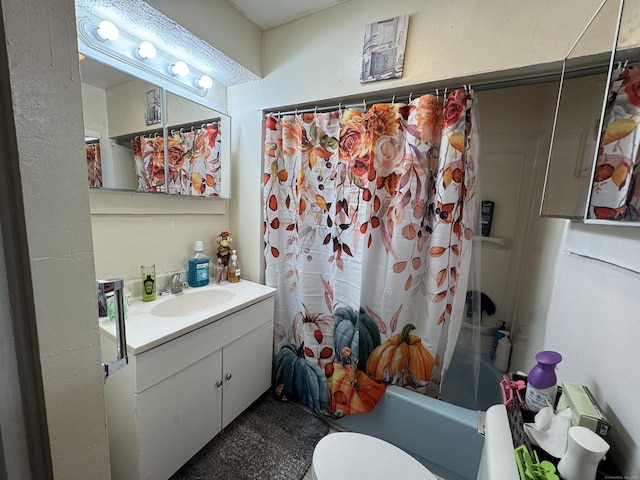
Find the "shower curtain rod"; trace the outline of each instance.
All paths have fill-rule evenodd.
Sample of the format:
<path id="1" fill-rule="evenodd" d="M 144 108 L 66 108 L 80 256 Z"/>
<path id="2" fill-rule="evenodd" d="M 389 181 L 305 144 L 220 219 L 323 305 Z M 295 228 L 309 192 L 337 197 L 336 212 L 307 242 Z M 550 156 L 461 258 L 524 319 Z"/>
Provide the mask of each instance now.
<path id="1" fill-rule="evenodd" d="M 475 91 L 489 90 L 557 81 L 561 79 L 561 73 L 551 73 L 513 79 L 482 83 L 474 84 L 465 84 L 451 88 L 431 88 L 421 93 L 407 93 L 407 88 L 402 86 L 402 93 L 394 95 L 378 97 L 364 95 L 360 101 L 355 100 L 351 96 L 347 101 L 335 104 L 335 99 L 329 100 L 330 104 L 319 104 L 310 108 L 308 102 L 297 109 L 290 105 L 282 108 L 271 108 L 263 111 L 265 116 L 273 116 L 323 112 L 346 108 L 351 109 L 362 108 L 366 111 L 367 105 L 382 103 L 402 103 L 401 99 L 407 99 L 409 104 L 411 100 L 426 94 L 440 94 L 459 89 L 469 89 Z M 589 75 L 607 71 L 609 65 L 602 65 L 566 73 L 567 78 Z"/>

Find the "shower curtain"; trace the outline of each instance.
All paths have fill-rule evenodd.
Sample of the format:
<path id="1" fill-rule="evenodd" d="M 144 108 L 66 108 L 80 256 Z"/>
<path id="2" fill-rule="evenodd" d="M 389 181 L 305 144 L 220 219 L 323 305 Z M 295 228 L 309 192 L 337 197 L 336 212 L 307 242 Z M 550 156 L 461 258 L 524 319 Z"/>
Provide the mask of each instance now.
<path id="1" fill-rule="evenodd" d="M 375 104 L 365 111 L 350 110 L 266 117 L 264 177 L 264 233 L 266 285 L 277 287 L 274 341 L 273 385 L 277 395 L 303 404 L 316 411 L 335 416 L 370 412 L 390 382 L 435 398 L 455 346 L 464 306 L 475 215 L 475 189 L 477 146 L 472 92 L 458 89 L 443 98 L 426 94 L 406 104 Z"/>
<path id="2" fill-rule="evenodd" d="M 218 123 L 209 123 L 187 131 L 171 131 L 167 142 L 169 172 L 167 184 L 169 193 L 179 195 L 214 197 L 220 196 L 221 158 L 221 131 Z M 145 191 L 164 191 L 165 176 L 164 153 L 164 140 L 162 136 L 148 137 L 140 136 L 132 140 L 134 156 L 138 181 L 138 190 Z"/>
<path id="3" fill-rule="evenodd" d="M 640 119 L 640 65 L 618 69 L 613 72 L 611 85 L 603 130 L 600 140 L 589 208 L 588 217 L 596 219 L 635 221 L 640 221 L 640 182 L 637 178 L 640 174 L 640 164 L 638 157 L 640 146 L 640 129 L 637 124 Z"/>

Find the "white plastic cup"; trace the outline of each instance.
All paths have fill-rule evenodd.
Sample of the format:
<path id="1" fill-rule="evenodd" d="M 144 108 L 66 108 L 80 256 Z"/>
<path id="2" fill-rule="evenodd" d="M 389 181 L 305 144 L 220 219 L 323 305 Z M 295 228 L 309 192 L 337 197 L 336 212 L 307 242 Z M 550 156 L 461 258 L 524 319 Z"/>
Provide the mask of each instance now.
<path id="1" fill-rule="evenodd" d="M 598 465 L 608 451 L 610 447 L 608 443 L 593 431 L 583 426 L 574 426 L 569 428 L 568 436 L 567 451 L 558 464 L 557 469 L 564 480 L 595 480 Z"/>

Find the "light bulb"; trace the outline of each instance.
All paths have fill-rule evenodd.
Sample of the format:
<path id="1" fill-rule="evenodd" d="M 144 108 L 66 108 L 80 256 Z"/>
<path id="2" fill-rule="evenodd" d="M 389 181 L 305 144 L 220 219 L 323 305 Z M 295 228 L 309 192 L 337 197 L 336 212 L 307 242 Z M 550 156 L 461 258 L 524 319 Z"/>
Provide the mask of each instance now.
<path id="1" fill-rule="evenodd" d="M 213 78 L 206 74 L 199 77 L 196 82 L 198 87 L 205 89 L 210 89 L 213 85 L 214 83 Z"/>
<path id="2" fill-rule="evenodd" d="M 189 71 L 189 67 L 188 66 L 185 62 L 181 61 L 177 61 L 169 67 L 170 72 L 174 75 L 178 75 L 183 76 L 188 75 Z"/>
<path id="3" fill-rule="evenodd" d="M 117 27 L 111 22 L 107 20 L 104 20 L 100 22 L 99 26 L 96 31 L 96 35 L 103 41 L 113 41 L 119 38 L 119 31 Z"/>
<path id="4" fill-rule="evenodd" d="M 152 59 L 156 57 L 157 52 L 155 46 L 151 42 L 147 41 L 142 41 L 139 45 L 137 52 L 138 56 L 143 59 Z"/>

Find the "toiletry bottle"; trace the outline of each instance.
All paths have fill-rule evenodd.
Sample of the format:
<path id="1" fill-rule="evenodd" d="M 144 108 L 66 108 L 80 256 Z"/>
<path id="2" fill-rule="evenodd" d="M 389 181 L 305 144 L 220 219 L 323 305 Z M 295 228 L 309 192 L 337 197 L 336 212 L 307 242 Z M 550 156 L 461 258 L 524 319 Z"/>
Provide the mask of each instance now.
<path id="1" fill-rule="evenodd" d="M 215 268 L 215 283 L 217 284 L 221 284 L 225 282 L 227 278 L 226 279 L 227 275 L 226 273 L 227 267 L 222 263 L 222 259 L 218 258 L 217 264 Z"/>
<path id="2" fill-rule="evenodd" d="M 506 372 L 509 366 L 509 363 L 512 345 L 509 335 L 505 335 L 499 339 L 496 350 L 495 355 L 493 362 L 494 366 L 498 371 L 502 372 Z"/>
<path id="3" fill-rule="evenodd" d="M 227 267 L 227 280 L 232 283 L 239 282 L 241 275 L 241 268 L 236 254 L 236 250 L 232 250 L 232 254 Z"/>
<path id="4" fill-rule="evenodd" d="M 151 264 L 141 265 L 142 296 L 142 301 L 154 301 L 156 297 L 155 265 Z"/>
<path id="5" fill-rule="evenodd" d="M 195 253 L 189 258 L 188 265 L 188 283 L 190 287 L 199 287 L 208 285 L 209 281 L 209 257 L 203 253 L 203 241 L 195 241 Z"/>
<path id="6" fill-rule="evenodd" d="M 510 336 L 510 331 L 506 329 L 505 323 L 504 321 L 500 321 L 501 324 L 499 328 L 495 330 L 492 345 L 490 352 L 490 359 L 495 360 L 496 351 L 498 343 L 500 339 L 506 336 Z"/>
<path id="7" fill-rule="evenodd" d="M 557 391 L 557 380 L 555 372 L 556 365 L 562 360 L 562 356 L 558 353 L 554 351 L 542 351 L 535 356 L 537 363 L 529 373 L 527 381 L 528 382 L 525 397 L 526 407 L 531 410 L 536 412 L 547 406 L 547 402 L 554 407 Z"/>

